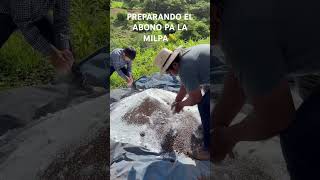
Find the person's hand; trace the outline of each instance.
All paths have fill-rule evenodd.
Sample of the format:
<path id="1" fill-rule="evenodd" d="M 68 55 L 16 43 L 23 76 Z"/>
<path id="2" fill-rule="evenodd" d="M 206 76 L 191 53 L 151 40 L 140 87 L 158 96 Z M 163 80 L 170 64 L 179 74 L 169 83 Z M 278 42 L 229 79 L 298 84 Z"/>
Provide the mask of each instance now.
<path id="1" fill-rule="evenodd" d="M 74 57 L 72 53 L 69 49 L 66 49 L 62 50 L 63 55 L 65 59 L 66 59 L 70 66 L 72 67 L 73 63 L 75 62 Z"/>
<path id="2" fill-rule="evenodd" d="M 182 110 L 184 106 L 183 107 L 182 102 L 175 102 L 171 105 L 171 109 L 172 109 L 174 113 L 178 113 L 182 111 L 180 110 Z"/>
<path id="3" fill-rule="evenodd" d="M 58 73 L 65 74 L 69 74 L 67 73 L 71 72 L 71 66 L 72 66 L 71 62 L 73 58 L 71 58 L 70 54 L 67 52 L 61 51 L 57 49 L 54 49 L 53 53 L 50 55 L 49 59 L 51 62 L 51 63 L 57 71 Z"/>
<path id="4" fill-rule="evenodd" d="M 133 78 L 132 77 L 128 77 L 127 80 L 127 86 L 130 87 L 132 86 L 133 82 Z"/>
<path id="5" fill-rule="evenodd" d="M 211 157 L 214 163 L 215 162 L 219 162 L 225 159 L 228 154 L 233 155 L 232 151 L 237 142 L 236 141 L 234 137 L 232 135 L 229 128 L 227 127 L 216 127 L 214 130 L 212 135 L 211 138 L 212 139 L 211 144 L 212 153 Z"/>
<path id="6" fill-rule="evenodd" d="M 171 110 L 174 110 L 176 105 L 178 102 L 176 101 L 172 103 L 171 106 Z"/>

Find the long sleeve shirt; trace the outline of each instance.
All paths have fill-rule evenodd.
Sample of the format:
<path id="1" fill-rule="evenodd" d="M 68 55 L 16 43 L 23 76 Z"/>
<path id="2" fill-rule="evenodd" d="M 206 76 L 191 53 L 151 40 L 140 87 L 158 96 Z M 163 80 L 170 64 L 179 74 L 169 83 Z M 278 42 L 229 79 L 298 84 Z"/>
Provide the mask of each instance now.
<path id="1" fill-rule="evenodd" d="M 55 35 L 55 42 L 56 48 L 61 49 L 65 49 L 69 48 L 70 32 L 69 20 L 70 8 L 70 0 L 1 0 L 0 7 L 0 14 L 7 14 L 11 16 L 14 22 L 22 33 L 28 43 L 32 45 L 33 48 L 39 51 L 46 56 L 50 54 L 53 50 L 53 46 L 42 36 L 38 28 L 33 23 L 48 15 L 50 10 L 52 10 L 54 19 L 53 23 Z"/>
<path id="2" fill-rule="evenodd" d="M 126 75 L 121 71 L 121 67 L 122 68 L 126 67 L 130 76 L 132 73 L 132 61 L 125 61 L 123 58 L 123 49 L 119 48 L 117 48 L 112 51 L 110 55 L 110 66 L 113 66 L 118 74 L 123 78 L 126 79 Z"/>

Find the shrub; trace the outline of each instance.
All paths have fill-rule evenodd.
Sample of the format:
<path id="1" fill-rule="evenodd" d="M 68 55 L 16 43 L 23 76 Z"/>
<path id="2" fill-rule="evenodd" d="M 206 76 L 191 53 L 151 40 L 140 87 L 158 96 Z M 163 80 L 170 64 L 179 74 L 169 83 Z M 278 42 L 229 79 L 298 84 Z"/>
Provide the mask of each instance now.
<path id="1" fill-rule="evenodd" d="M 184 0 L 165 0 L 161 1 L 153 0 L 146 0 L 145 3 L 144 8 L 144 12 L 165 13 L 184 13 L 186 8 L 187 2 L 186 4 Z"/>
<path id="2" fill-rule="evenodd" d="M 189 9 L 191 14 L 195 15 L 198 19 L 208 18 L 210 15 L 210 3 L 208 2 L 200 1 L 195 4 L 189 7 L 191 8 Z"/>
<path id="3" fill-rule="evenodd" d="M 117 15 L 117 21 L 122 22 L 127 21 L 127 13 L 125 12 L 119 12 Z"/>

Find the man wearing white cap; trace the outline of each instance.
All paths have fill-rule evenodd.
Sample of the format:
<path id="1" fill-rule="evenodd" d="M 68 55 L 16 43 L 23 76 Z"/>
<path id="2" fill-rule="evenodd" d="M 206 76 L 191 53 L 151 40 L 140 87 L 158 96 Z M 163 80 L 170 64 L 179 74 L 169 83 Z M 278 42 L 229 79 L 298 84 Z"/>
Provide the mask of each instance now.
<path id="1" fill-rule="evenodd" d="M 164 47 L 156 57 L 154 62 L 156 66 L 160 68 L 160 74 L 167 73 L 175 76 L 179 75 L 181 81 L 181 85 L 180 89 L 172 106 L 177 114 L 186 106 L 193 106 L 197 104 L 198 108 L 201 118 L 203 129 L 203 136 L 204 144 L 203 148 L 197 150 L 193 152 L 194 158 L 204 160 L 209 160 L 210 158 L 209 150 L 210 134 L 210 94 L 209 90 L 210 80 L 210 45 L 203 44 L 191 47 L 186 49 L 182 48 L 178 48 L 172 52 Z M 187 98 L 184 97 L 188 94 Z"/>

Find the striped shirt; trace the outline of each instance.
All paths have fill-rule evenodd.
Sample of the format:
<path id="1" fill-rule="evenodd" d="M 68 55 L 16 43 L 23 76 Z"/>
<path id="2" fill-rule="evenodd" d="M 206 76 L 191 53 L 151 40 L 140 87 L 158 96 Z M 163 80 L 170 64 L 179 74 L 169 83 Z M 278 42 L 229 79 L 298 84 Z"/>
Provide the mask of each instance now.
<path id="1" fill-rule="evenodd" d="M 110 66 L 113 66 L 119 75 L 120 76 L 125 79 L 126 77 L 126 76 L 121 70 L 121 68 L 126 67 L 127 67 L 128 72 L 131 76 L 132 72 L 131 74 L 132 61 L 125 61 L 123 58 L 123 49 L 119 48 L 117 48 L 112 51 L 110 55 Z"/>
<path id="2" fill-rule="evenodd" d="M 64 49 L 69 48 L 70 33 L 69 20 L 68 21 L 70 10 L 70 0 L 0 0 L 0 14 L 7 14 L 11 16 L 14 22 L 18 27 L 24 36 L 28 43 L 30 43 L 33 47 L 35 49 L 39 51 L 46 56 L 50 54 L 53 50 L 52 45 L 41 35 L 39 30 L 33 23 L 48 15 L 50 11 L 52 11 L 54 20 L 53 22 L 55 38 L 55 44 L 58 49 Z"/>

